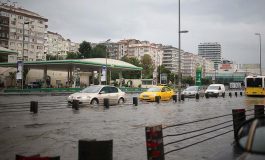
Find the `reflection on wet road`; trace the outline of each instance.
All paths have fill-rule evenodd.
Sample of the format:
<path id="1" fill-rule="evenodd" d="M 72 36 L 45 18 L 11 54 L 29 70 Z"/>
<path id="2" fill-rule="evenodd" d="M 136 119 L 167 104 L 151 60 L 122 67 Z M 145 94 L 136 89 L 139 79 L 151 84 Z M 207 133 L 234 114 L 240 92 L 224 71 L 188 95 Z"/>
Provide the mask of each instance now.
<path id="1" fill-rule="evenodd" d="M 180 103 L 166 102 L 161 102 L 160 104 L 152 103 L 141 103 L 136 107 L 132 105 L 132 97 L 137 95 L 129 95 L 129 101 L 125 104 L 121 106 L 112 106 L 107 110 L 102 107 L 82 107 L 77 111 L 73 111 L 66 103 L 66 96 L 0 96 L 0 112 L 3 111 L 5 104 L 17 103 L 16 106 L 22 106 L 25 108 L 23 112 L 14 112 L 0 113 L 0 147 L 0 152 L 2 159 L 14 159 L 16 154 L 23 154 L 28 155 L 38 153 L 49 156 L 60 155 L 63 160 L 73 160 L 78 158 L 78 139 L 96 139 L 101 140 L 110 139 L 114 139 L 114 151 L 113 155 L 115 160 L 147 160 L 146 152 L 144 126 L 161 124 L 165 126 L 167 125 L 190 121 L 227 114 L 230 114 L 232 109 L 239 108 L 253 108 L 253 104 L 265 104 L 264 98 L 240 97 L 213 98 L 207 99 L 203 98 L 198 101 L 194 99 L 185 99 L 185 101 Z M 214 159 L 215 156 L 221 157 L 230 154 L 234 157 L 233 146 L 233 132 L 225 135 L 180 151 L 171 153 L 166 156 L 166 160 L 183 159 Z M 215 120 L 172 128 L 166 131 L 168 133 L 172 132 L 179 133 L 232 119 L 232 115 Z M 165 149 L 169 150 L 175 147 L 180 147 L 204 138 L 208 138 L 208 134 L 194 139 L 181 142 Z M 39 113 L 35 115 L 29 112 L 29 101 L 39 101 Z M 45 110 L 41 110 L 41 104 L 46 104 L 42 106 L 51 107 Z M 57 108 L 52 110 L 51 106 Z M 177 137 L 181 139 L 186 137 Z"/>

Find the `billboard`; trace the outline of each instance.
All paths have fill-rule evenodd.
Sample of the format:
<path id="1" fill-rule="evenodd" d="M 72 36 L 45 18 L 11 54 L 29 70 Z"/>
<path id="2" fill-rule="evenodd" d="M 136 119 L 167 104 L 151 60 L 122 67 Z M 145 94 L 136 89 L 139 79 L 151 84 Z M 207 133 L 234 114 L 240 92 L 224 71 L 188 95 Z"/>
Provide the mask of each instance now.
<path id="1" fill-rule="evenodd" d="M 104 66 L 106 65 L 102 66 L 102 72 L 101 77 L 101 81 L 106 81 L 106 66 Z"/>
<path id="2" fill-rule="evenodd" d="M 22 79 L 23 71 L 23 64 L 24 66 L 23 61 L 17 61 L 17 69 L 16 78 L 17 80 L 21 80 Z"/>

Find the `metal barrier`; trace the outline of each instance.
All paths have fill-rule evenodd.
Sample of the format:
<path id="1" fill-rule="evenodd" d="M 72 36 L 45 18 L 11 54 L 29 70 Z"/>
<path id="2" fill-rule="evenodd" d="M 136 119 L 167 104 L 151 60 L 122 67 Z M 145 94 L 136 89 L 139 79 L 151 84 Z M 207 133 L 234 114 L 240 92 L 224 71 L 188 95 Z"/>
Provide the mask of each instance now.
<path id="1" fill-rule="evenodd" d="M 264 105 L 255 105 L 253 109 L 249 110 L 241 109 L 233 109 L 231 114 L 227 114 L 208 118 L 187 122 L 177 124 L 169 125 L 162 127 L 162 125 L 154 126 L 150 126 L 146 127 L 146 135 L 150 135 L 146 137 L 146 143 L 148 159 L 155 160 L 164 160 L 166 155 L 170 153 L 184 149 L 201 143 L 229 133 L 234 131 L 234 136 L 236 140 L 237 137 L 236 132 L 241 124 L 246 120 L 246 117 L 251 116 L 259 117 L 264 116 Z M 206 125 L 205 121 L 213 120 L 228 116 L 232 116 L 232 119 L 197 129 L 192 130 L 181 133 L 165 134 L 168 130 L 168 129 L 182 126 L 197 123 L 204 122 Z M 215 133 L 215 135 L 208 137 L 204 139 L 172 150 L 167 151 L 165 147 L 170 146 L 174 144 L 188 140 L 210 134 L 211 133 Z M 185 135 L 193 133 L 194 135 L 173 141 L 164 143 L 166 138 L 170 137 L 176 137 Z M 254 110 L 254 114 L 250 114 L 246 115 L 245 113 Z M 216 134 L 217 131 L 221 133 Z M 201 131 L 203 133 L 197 133 Z M 222 130 L 227 129 L 224 131 Z"/>

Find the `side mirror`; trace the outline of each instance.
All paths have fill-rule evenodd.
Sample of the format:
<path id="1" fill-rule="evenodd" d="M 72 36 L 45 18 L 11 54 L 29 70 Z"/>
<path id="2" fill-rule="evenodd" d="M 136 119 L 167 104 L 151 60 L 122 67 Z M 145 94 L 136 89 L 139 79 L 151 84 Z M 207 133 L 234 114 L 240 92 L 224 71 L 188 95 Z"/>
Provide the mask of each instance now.
<path id="1" fill-rule="evenodd" d="M 265 141 L 264 137 L 265 135 L 265 118 L 263 117 L 264 118 L 252 119 L 248 120 L 242 124 L 239 128 L 237 132 L 237 137 L 236 141 L 238 146 L 244 150 L 246 152 L 254 153 L 265 154 Z"/>
<path id="2" fill-rule="evenodd" d="M 105 94 L 107 92 L 103 91 L 100 91 L 99 94 Z"/>

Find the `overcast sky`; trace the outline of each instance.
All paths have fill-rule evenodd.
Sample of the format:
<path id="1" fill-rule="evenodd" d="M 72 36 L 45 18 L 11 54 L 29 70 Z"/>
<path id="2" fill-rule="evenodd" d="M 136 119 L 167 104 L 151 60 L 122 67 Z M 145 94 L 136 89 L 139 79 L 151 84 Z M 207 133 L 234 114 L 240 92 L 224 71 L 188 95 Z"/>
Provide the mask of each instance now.
<path id="1" fill-rule="evenodd" d="M 48 19 L 48 31 L 58 32 L 64 37 L 76 42 L 80 42 L 84 40 L 92 42 L 104 41 L 110 39 L 115 42 L 122 39 L 134 38 L 141 40 L 147 40 L 151 42 L 178 47 L 178 0 L 73 0 L 17 0 L 19 6 L 36 12 Z M 182 35 L 182 49 L 197 54 L 198 50 L 198 44 L 202 42 L 219 42 L 222 47 L 222 56 L 238 63 L 259 63 L 259 37 L 253 34 L 256 32 L 263 34 L 262 51 L 262 61 L 265 67 L 265 0 L 181 0 L 181 26 L 182 30 L 187 30 L 190 32 Z"/>

